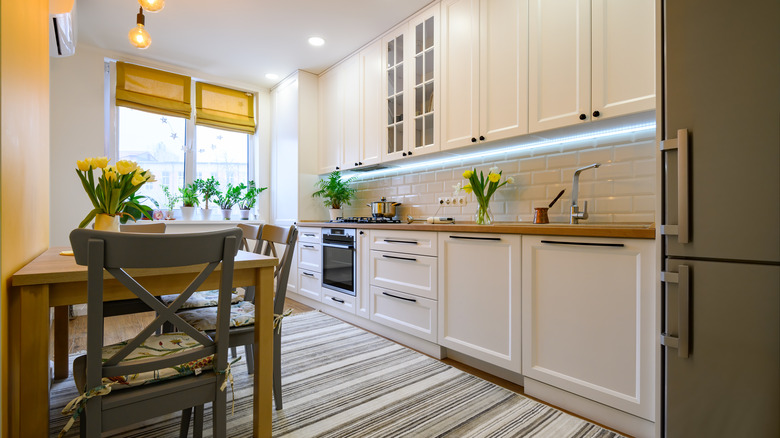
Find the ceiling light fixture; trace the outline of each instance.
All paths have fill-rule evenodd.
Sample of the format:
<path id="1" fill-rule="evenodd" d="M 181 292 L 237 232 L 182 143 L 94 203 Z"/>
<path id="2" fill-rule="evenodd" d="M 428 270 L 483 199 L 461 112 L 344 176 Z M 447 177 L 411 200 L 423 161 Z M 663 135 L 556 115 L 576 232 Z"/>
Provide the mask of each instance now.
<path id="1" fill-rule="evenodd" d="M 272 80 L 275 80 L 279 78 L 280 77 L 276 74 L 272 73 L 267 73 L 265 76 L 265 78 Z"/>
<path id="2" fill-rule="evenodd" d="M 163 9 L 165 5 L 165 0 L 138 0 L 138 1 L 142 8 L 148 12 L 154 13 L 159 11 Z"/>
<path id="3" fill-rule="evenodd" d="M 137 25 L 128 33 L 128 37 L 131 43 L 136 47 L 140 49 L 146 49 L 151 43 L 151 38 L 148 32 L 144 28 L 145 18 L 143 14 L 143 7 L 140 7 L 137 16 Z"/>
<path id="4" fill-rule="evenodd" d="M 308 39 L 309 44 L 313 46 L 321 46 L 325 44 L 325 40 L 323 38 L 314 36 Z"/>

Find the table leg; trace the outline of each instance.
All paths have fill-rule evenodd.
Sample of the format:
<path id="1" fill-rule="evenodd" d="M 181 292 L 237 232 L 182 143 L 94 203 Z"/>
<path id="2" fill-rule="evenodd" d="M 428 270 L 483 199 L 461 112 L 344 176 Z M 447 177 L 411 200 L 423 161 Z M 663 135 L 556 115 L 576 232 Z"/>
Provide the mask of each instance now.
<path id="1" fill-rule="evenodd" d="M 20 287 L 18 307 L 23 318 L 14 318 L 18 326 L 10 328 L 12 332 L 17 331 L 19 336 L 11 336 L 11 343 L 18 342 L 18 345 L 11 345 L 11 351 L 19 351 L 19 357 L 12 360 L 18 360 L 18 367 L 13 367 L 19 374 L 11 376 L 11 381 L 20 383 L 19 394 L 17 399 L 21 408 L 12 420 L 12 427 L 19 432 L 20 437 L 39 437 L 48 436 L 49 392 L 49 298 L 48 285 Z M 18 420 L 18 428 L 13 422 Z"/>
<path id="2" fill-rule="evenodd" d="M 265 267 L 257 270 L 256 281 L 255 311 L 256 315 L 254 338 L 255 339 L 254 358 L 255 366 L 253 404 L 254 408 L 253 417 L 253 428 L 255 437 L 270 437 L 272 428 L 272 397 L 273 333 L 273 297 L 274 293 L 273 276 L 274 267 Z"/>
<path id="3" fill-rule="evenodd" d="M 68 353 L 69 349 L 68 342 L 69 338 L 68 329 L 69 314 L 68 310 L 68 306 L 56 306 L 54 309 L 54 375 L 55 379 L 63 379 L 68 377 Z"/>

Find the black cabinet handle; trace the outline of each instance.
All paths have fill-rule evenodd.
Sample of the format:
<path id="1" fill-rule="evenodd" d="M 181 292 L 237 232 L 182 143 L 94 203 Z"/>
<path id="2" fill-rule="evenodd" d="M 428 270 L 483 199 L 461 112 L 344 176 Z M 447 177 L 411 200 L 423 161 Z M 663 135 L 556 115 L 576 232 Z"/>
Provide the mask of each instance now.
<path id="1" fill-rule="evenodd" d="M 478 142 L 477 141 L 477 139 L 473 137 L 472 137 L 471 141 L 474 143 Z"/>
<path id="2" fill-rule="evenodd" d="M 412 151 L 409 151 L 408 154 L 410 157 L 412 155 Z"/>
<path id="3" fill-rule="evenodd" d="M 314 277 L 314 274 L 306 272 L 303 272 L 303 275 L 311 277 Z"/>
<path id="4" fill-rule="evenodd" d="M 331 297 L 331 301 L 332 300 L 339 303 L 344 304 L 345 302 L 346 301 L 333 297 Z"/>
<path id="5" fill-rule="evenodd" d="M 402 155 L 402 156 L 406 157 L 404 156 L 407 156 L 407 153 L 405 152 L 403 152 Z"/>
<path id="6" fill-rule="evenodd" d="M 363 163 L 362 162 L 358 162 L 358 165 L 363 165 Z"/>
<path id="7" fill-rule="evenodd" d="M 586 120 L 587 116 L 584 114 L 580 114 L 579 119 L 582 120 Z"/>
<path id="8" fill-rule="evenodd" d="M 364 231 L 360 230 L 362 231 L 359 231 L 360 236 L 361 235 L 364 235 Z"/>
<path id="9" fill-rule="evenodd" d="M 304 236 L 311 237 L 316 237 L 316 234 L 308 233 L 304 233 Z"/>
<path id="10" fill-rule="evenodd" d="M 600 112 L 597 110 L 593 112 L 593 117 L 598 117 L 600 116 Z"/>
<path id="11" fill-rule="evenodd" d="M 487 237 L 483 237 L 463 236 L 451 235 L 450 238 L 455 239 L 474 240 L 495 241 L 501 241 L 501 238 Z"/>
<path id="12" fill-rule="evenodd" d="M 336 170 L 340 170 L 340 167 L 338 166 L 335 167 Z"/>
<path id="13" fill-rule="evenodd" d="M 316 248 L 312 245 L 301 245 L 305 248 L 308 248 L 312 249 Z"/>
<path id="14" fill-rule="evenodd" d="M 410 244 L 417 245 L 418 242 L 416 241 L 408 241 L 400 240 L 388 239 L 384 239 L 384 242 L 391 243 Z"/>
<path id="15" fill-rule="evenodd" d="M 560 241 L 556 241 L 542 240 L 541 243 L 548 244 L 572 245 L 581 246 L 588 246 L 611 247 L 624 247 L 624 244 L 614 243 L 608 243 L 586 242 L 582 242 Z"/>
<path id="16" fill-rule="evenodd" d="M 412 261 L 416 262 L 418 260 L 415 258 L 393 256 L 384 254 L 381 256 L 385 258 L 394 259 L 408 261 Z"/>
<path id="17" fill-rule="evenodd" d="M 354 165 L 357 166 L 360 164 L 357 162 L 355 162 Z"/>
<path id="18" fill-rule="evenodd" d="M 485 137 L 484 136 L 480 136 L 479 139 L 480 141 L 484 141 L 485 139 Z"/>
<path id="19" fill-rule="evenodd" d="M 416 299 L 414 299 L 398 296 L 386 292 L 382 292 L 382 294 L 390 297 L 406 301 L 412 302 L 416 302 Z"/>

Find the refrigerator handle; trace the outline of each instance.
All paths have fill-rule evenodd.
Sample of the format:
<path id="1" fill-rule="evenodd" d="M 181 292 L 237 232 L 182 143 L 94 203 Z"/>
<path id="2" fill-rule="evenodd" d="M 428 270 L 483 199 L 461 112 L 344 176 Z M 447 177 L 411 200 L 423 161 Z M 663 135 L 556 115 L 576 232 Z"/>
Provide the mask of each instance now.
<path id="1" fill-rule="evenodd" d="M 661 235 L 677 235 L 678 243 L 689 243 L 689 181 L 688 170 L 689 166 L 688 161 L 689 150 L 688 133 L 687 129 L 678 129 L 676 139 L 669 139 L 661 141 L 660 148 L 662 152 L 667 152 L 676 149 L 678 153 L 677 158 L 678 162 L 677 171 L 678 191 L 677 195 L 678 213 L 678 225 L 666 224 L 661 225 Z"/>
<path id="2" fill-rule="evenodd" d="M 661 344 L 667 347 L 678 349 L 678 357 L 685 359 L 689 358 L 690 328 L 689 322 L 690 312 L 690 267 L 686 265 L 680 265 L 678 269 L 678 273 L 666 272 L 661 272 L 661 281 L 668 283 L 678 283 L 678 336 L 673 336 L 666 333 L 661 333 Z"/>

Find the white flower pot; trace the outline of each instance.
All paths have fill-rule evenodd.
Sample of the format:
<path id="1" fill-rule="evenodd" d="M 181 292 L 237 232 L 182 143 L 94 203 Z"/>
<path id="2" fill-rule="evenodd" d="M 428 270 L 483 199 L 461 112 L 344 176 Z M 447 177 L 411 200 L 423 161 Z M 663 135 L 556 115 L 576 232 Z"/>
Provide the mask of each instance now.
<path id="1" fill-rule="evenodd" d="M 212 211 L 215 209 L 213 209 L 201 208 L 201 215 L 203 220 L 211 220 Z"/>
<path id="2" fill-rule="evenodd" d="M 337 220 L 337 219 L 342 217 L 343 213 L 343 209 L 331 209 L 329 210 L 330 216 L 330 220 L 333 221 Z"/>
<path id="3" fill-rule="evenodd" d="M 249 219 L 251 210 L 249 209 L 243 209 L 238 211 L 240 211 L 240 216 L 241 220 L 247 220 Z"/>
<path id="4" fill-rule="evenodd" d="M 230 220 L 231 218 L 232 213 L 232 209 L 221 209 L 223 219 L 226 220 Z"/>
<path id="5" fill-rule="evenodd" d="M 183 206 L 181 209 L 182 216 L 182 220 L 186 220 L 189 221 L 193 220 L 196 208 L 196 207 L 189 206 L 191 207 Z"/>

